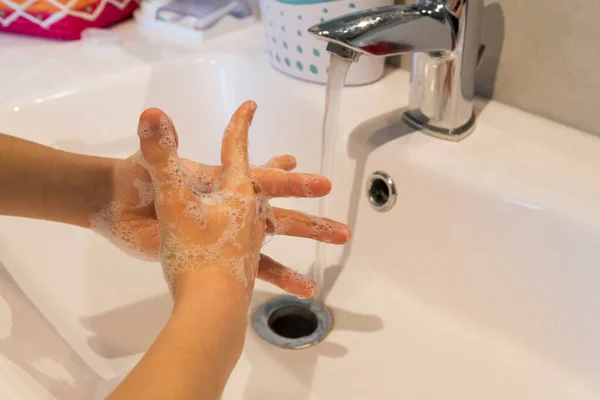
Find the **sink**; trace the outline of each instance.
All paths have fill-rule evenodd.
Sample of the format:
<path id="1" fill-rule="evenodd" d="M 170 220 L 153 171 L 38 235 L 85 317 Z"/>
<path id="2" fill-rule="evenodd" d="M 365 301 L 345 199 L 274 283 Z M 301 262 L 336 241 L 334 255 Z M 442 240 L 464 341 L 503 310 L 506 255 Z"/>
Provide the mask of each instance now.
<path id="1" fill-rule="evenodd" d="M 600 173 L 600 139 L 491 101 L 478 103 L 479 123 L 473 135 L 459 143 L 446 142 L 413 131 L 400 120 L 408 96 L 408 73 L 391 69 L 381 81 L 369 86 L 344 89 L 335 159 L 332 217 L 349 223 L 355 232 L 352 242 L 343 248 L 330 248 L 324 291 L 335 321 L 333 330 L 323 343 L 300 351 L 275 348 L 249 329 L 245 349 L 224 393 L 224 400 L 401 399 L 596 399 L 600 397 L 600 267 L 600 190 L 595 183 Z M 209 42 L 198 52 L 168 60 L 141 64 L 70 87 L 55 88 L 37 96 L 20 97 L 0 102 L 0 131 L 66 150 L 122 158 L 137 150 L 136 127 L 139 112 L 149 106 L 161 107 L 171 115 L 179 131 L 182 156 L 217 164 L 222 131 L 237 105 L 251 98 L 260 105 L 251 132 L 250 154 L 257 165 L 276 154 L 294 153 L 302 171 L 318 171 L 324 87 L 293 80 L 270 69 L 261 27 L 254 27 Z M 92 233 L 75 227 L 4 217 L 0 223 L 0 294 L 0 320 L 13 325 L 12 336 L 0 333 L 0 347 L 19 343 L 34 350 L 1 352 L 0 395 L 33 382 L 40 388 L 19 396 L 35 399 L 60 399 L 66 384 L 76 398 L 101 398 L 125 375 L 152 341 L 170 313 L 171 301 L 158 264 L 132 260 Z M 266 245 L 265 253 L 306 273 L 315 254 L 313 241 L 276 237 Z M 397 188 L 397 203 L 386 213 L 373 209 L 366 193 L 370 175 L 378 170 L 391 176 Z M 282 292 L 260 281 L 252 300 L 252 310 Z M 43 325 L 43 336 L 17 329 L 23 312 Z M 284 198 L 278 205 L 316 213 L 316 201 Z M 44 351 L 44 342 L 62 351 Z"/>

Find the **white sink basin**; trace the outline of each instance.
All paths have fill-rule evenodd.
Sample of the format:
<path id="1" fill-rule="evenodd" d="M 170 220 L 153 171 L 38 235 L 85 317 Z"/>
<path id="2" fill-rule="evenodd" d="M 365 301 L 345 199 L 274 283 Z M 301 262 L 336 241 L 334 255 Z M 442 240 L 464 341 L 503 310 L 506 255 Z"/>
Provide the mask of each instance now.
<path id="1" fill-rule="evenodd" d="M 444 142 L 410 130 L 401 123 L 398 110 L 408 97 L 408 74 L 396 70 L 372 86 L 345 89 L 336 150 L 332 216 L 354 226 L 354 240 L 347 248 L 331 250 L 325 290 L 334 315 L 334 330 L 322 344 L 297 352 L 275 348 L 249 330 L 245 350 L 224 394 L 224 400 L 311 399 L 596 399 L 600 397 L 600 247 L 600 190 L 595 182 L 600 174 L 600 139 L 492 102 L 482 111 L 476 131 L 461 143 Z M 7 297 L 0 316 L 14 328 L 0 343 L 5 374 L 0 374 L 0 392 L 14 393 L 10 399 L 60 399 L 65 381 L 77 398 L 91 398 L 107 391 L 138 360 L 168 316 L 171 303 L 158 265 L 130 259 L 92 233 L 75 227 L 2 217 L 0 224 L 0 261 L 32 303 Z M 178 128 L 182 156 L 217 163 L 221 133 L 231 113 L 245 99 L 255 99 L 260 107 L 251 132 L 251 158 L 258 164 L 276 154 L 293 153 L 299 160 L 299 170 L 318 171 L 324 88 L 287 78 L 269 68 L 260 28 L 253 28 L 212 42 L 197 55 L 158 65 L 140 64 L 124 72 L 95 80 L 74 90 L 0 104 L 0 131 L 73 151 L 123 158 L 136 150 L 136 120 L 143 107 L 156 106 L 168 111 Z M 300 270 L 307 271 L 315 251 L 311 241 L 278 237 L 268 244 L 265 252 Z M 395 180 L 399 194 L 394 208 L 383 214 L 372 209 L 365 194 L 365 181 L 375 171 L 385 171 Z M 18 331 L 17 306 L 28 308 L 57 329 L 43 331 L 66 349 L 58 356 L 45 351 L 37 334 Z M 254 308 L 279 291 L 261 282 L 253 299 Z M 315 213 L 316 201 L 288 199 L 279 204 Z M 25 343 L 40 352 L 2 352 L 3 344 Z M 50 358 L 51 367 L 30 369 L 33 361 Z M 33 383 L 36 391 L 17 391 Z"/>

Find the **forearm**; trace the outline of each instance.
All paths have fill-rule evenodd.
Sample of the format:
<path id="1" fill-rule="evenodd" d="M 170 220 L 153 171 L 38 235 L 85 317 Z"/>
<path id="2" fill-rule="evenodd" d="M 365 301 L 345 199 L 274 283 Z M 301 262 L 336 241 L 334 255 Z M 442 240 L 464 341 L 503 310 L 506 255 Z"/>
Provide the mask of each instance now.
<path id="1" fill-rule="evenodd" d="M 179 294 L 179 283 L 173 315 L 148 352 L 108 399 L 113 400 L 132 400 L 136 399 L 155 400 L 215 400 L 220 398 L 226 382 L 241 353 L 247 324 L 247 301 L 244 287 L 226 272 L 223 276 L 212 274 L 197 273 L 194 278 L 198 283 L 192 282 L 184 294 Z"/>
<path id="2" fill-rule="evenodd" d="M 110 197 L 111 193 L 105 193 L 111 189 L 112 167 L 115 161 L 111 159 L 74 154 L 54 149 L 14 137 L 0 134 L 0 215 L 8 215 L 48 220 L 88 227 L 88 215 L 96 208 L 101 206 Z"/>

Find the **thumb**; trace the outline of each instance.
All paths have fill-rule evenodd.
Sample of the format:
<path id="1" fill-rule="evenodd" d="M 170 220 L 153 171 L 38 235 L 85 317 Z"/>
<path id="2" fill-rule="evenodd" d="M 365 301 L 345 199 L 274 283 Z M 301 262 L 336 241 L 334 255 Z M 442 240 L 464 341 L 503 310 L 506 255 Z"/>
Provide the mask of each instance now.
<path id="1" fill-rule="evenodd" d="M 150 174 L 155 191 L 156 209 L 159 219 L 165 218 L 170 219 L 178 209 L 186 189 L 177 151 L 177 138 L 174 127 L 170 119 L 162 110 L 155 108 L 149 108 L 142 113 L 139 120 L 138 133 L 140 141 L 140 148 L 144 164 Z"/>

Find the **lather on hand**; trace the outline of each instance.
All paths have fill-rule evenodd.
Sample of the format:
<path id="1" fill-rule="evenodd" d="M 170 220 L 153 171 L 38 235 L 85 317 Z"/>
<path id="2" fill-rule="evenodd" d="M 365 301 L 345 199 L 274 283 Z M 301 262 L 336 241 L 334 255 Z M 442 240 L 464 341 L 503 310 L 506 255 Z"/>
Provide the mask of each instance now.
<path id="1" fill-rule="evenodd" d="M 105 158 L 66 152 L 0 133 L 0 214 L 60 222 L 94 229 L 121 248 L 140 258 L 159 261 L 159 227 L 155 209 L 155 198 L 151 178 L 143 163 L 139 152 L 126 159 Z M 262 167 L 252 167 L 254 193 L 267 197 L 320 197 L 329 193 L 332 183 L 326 178 L 318 175 L 289 172 L 297 165 L 293 156 L 279 156 L 269 161 Z M 346 225 L 326 219 L 314 217 L 295 211 L 273 207 L 267 221 L 267 232 L 314 239 L 341 245 L 349 240 L 350 230 Z M 270 282 L 291 293 L 301 297 L 311 297 L 314 293 L 314 283 L 262 254 L 257 278 Z M 211 166 L 181 158 L 182 174 L 188 183 L 198 193 L 210 193 L 223 174 L 220 166 Z M 158 119 L 157 129 L 172 129 L 175 148 L 178 143 L 178 136 L 169 118 L 161 110 L 151 109 L 142 114 L 140 121 L 140 133 Z"/>
<path id="2" fill-rule="evenodd" d="M 138 257 L 159 261 L 159 225 L 156 214 L 157 203 L 147 162 L 140 152 L 134 156 L 118 161 L 114 169 L 112 196 L 92 214 L 90 219 L 92 227 L 124 249 L 128 250 Z M 319 175 L 289 172 L 297 165 L 293 156 L 274 157 L 262 167 L 251 168 L 254 192 L 262 198 L 285 197 L 320 197 L 329 193 L 332 183 L 326 178 Z M 267 233 L 309 238 L 336 244 L 344 244 L 349 240 L 350 230 L 346 225 L 324 218 L 310 216 L 300 212 L 273 207 L 266 220 Z M 312 297 L 316 291 L 316 283 L 264 255 L 260 255 L 258 278 L 271 283 L 299 297 Z M 179 158 L 176 165 L 181 167 L 180 178 L 187 188 L 198 197 L 215 191 L 215 184 L 222 179 L 223 169 L 219 166 L 211 166 Z M 161 138 L 163 146 L 171 145 L 177 151 L 179 139 L 172 120 L 159 109 L 148 109 L 141 115 L 139 133 L 143 154 L 145 146 L 150 146 L 151 139 Z M 168 141 L 160 134 L 171 135 Z"/>

